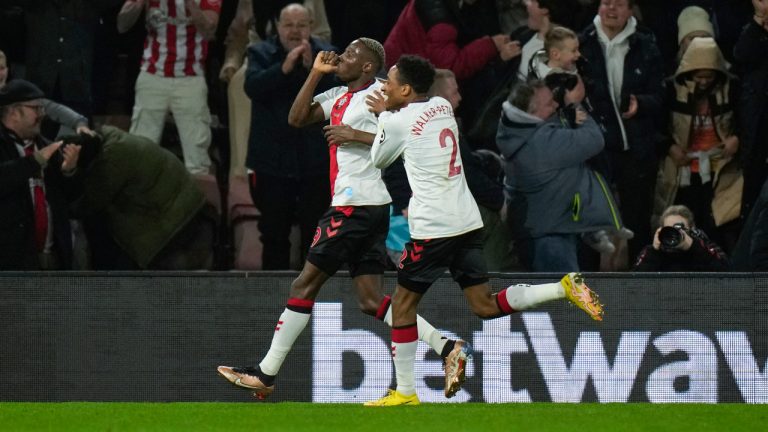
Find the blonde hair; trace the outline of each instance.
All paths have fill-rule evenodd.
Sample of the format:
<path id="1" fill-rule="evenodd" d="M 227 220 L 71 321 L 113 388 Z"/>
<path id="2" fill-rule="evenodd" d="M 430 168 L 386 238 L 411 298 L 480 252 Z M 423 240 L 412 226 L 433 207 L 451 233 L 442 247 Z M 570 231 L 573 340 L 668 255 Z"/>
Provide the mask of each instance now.
<path id="1" fill-rule="evenodd" d="M 659 226 L 663 226 L 665 219 L 669 216 L 679 216 L 687 220 L 690 228 L 695 227 L 695 222 L 693 213 L 687 206 L 683 205 L 673 205 L 666 208 L 660 217 L 659 222 Z"/>
<path id="2" fill-rule="evenodd" d="M 555 26 L 546 33 L 544 43 L 544 51 L 548 54 L 552 48 L 562 49 L 564 40 L 571 39 L 578 40 L 578 37 L 575 32 L 568 28 L 560 26 Z"/>
<path id="3" fill-rule="evenodd" d="M 7 64 L 7 57 L 5 53 L 1 50 L 0 51 L 0 60 L 5 60 Z"/>

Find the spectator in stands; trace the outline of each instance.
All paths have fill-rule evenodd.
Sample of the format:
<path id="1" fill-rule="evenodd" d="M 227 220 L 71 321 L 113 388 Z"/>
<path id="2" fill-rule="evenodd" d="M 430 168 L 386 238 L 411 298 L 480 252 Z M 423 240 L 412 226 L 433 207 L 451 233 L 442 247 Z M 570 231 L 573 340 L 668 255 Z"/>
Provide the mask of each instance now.
<path id="1" fill-rule="evenodd" d="M 661 166 L 661 174 L 657 185 L 656 210 L 658 215 L 671 204 L 684 204 L 697 215 L 698 226 L 724 244 L 719 227 L 739 217 L 742 186 L 740 179 L 741 171 L 734 157 L 739 147 L 734 109 L 738 97 L 737 82 L 729 72 L 725 60 L 714 39 L 707 37 L 699 37 L 693 40 L 681 60 L 676 73 L 669 84 L 671 108 L 670 129 L 672 144 Z"/>
<path id="2" fill-rule="evenodd" d="M 510 60 L 520 55 L 521 46 L 519 41 L 511 41 L 509 35 L 500 33 L 497 11 L 495 1 L 483 0 L 463 1 L 459 7 L 454 0 L 411 0 L 405 7 L 386 40 L 384 44 L 388 61 L 387 67 L 391 66 L 404 54 L 413 54 L 426 58 L 437 67 L 452 70 L 462 88 L 465 100 L 460 115 L 467 128 L 471 128 L 477 114 L 504 74 L 504 68 L 508 68 Z M 496 68 L 497 58 L 503 63 Z M 498 119 L 496 110 L 494 121 Z"/>
<path id="3" fill-rule="evenodd" d="M 239 0 L 235 16 L 229 26 L 225 42 L 226 48 L 224 61 L 218 77 L 228 84 L 227 88 L 229 119 L 230 161 L 230 176 L 245 177 L 245 163 L 251 118 L 250 103 L 244 91 L 245 72 L 247 67 L 246 52 L 248 46 L 274 35 L 277 26 L 276 21 L 283 6 L 297 1 L 294 0 L 262 1 Z M 308 10 L 311 17 L 311 36 L 326 42 L 330 42 L 331 32 L 327 19 L 323 0 L 306 0 L 302 3 Z"/>
<path id="4" fill-rule="evenodd" d="M 245 82 L 245 91 L 251 99 L 252 113 L 248 155 L 246 165 L 254 172 L 250 186 L 254 203 L 260 211 L 259 228 L 264 249 L 262 268 L 266 270 L 289 269 L 290 247 L 289 237 L 293 223 L 297 221 L 301 232 L 302 261 L 312 242 L 317 222 L 326 210 L 330 202 L 329 161 L 327 146 L 319 123 L 305 128 L 294 128 L 288 124 L 288 115 L 293 101 L 308 76 L 316 55 L 321 51 L 335 51 L 334 47 L 310 35 L 311 19 L 309 12 L 304 6 L 294 3 L 282 9 L 277 26 L 278 34 L 248 48 L 248 66 Z M 334 86 L 333 75 L 324 75 L 316 91 L 322 92 Z"/>
<path id="5" fill-rule="evenodd" d="M 94 49 L 94 37 L 100 24 L 100 16 L 116 5 L 120 0 L 57 0 L 3 0 L 1 5 L 22 7 L 24 14 L 26 53 L 26 70 L 23 78 L 34 83 L 51 99 L 63 104 L 88 117 L 92 114 L 92 76 Z"/>
<path id="6" fill-rule="evenodd" d="M 678 33 L 678 43 L 677 64 L 679 64 L 685 52 L 693 39 L 699 37 L 704 37 L 715 38 L 714 29 L 707 11 L 701 7 L 695 6 L 689 6 L 681 11 L 677 19 Z"/>
<path id="7" fill-rule="evenodd" d="M 212 248 L 213 228 L 203 195 L 181 162 L 174 154 L 143 137 L 129 134 L 111 126 L 102 126 L 95 135 L 82 134 L 63 138 L 64 142 L 78 143 L 82 146 L 79 176 L 81 192 L 72 204 L 73 214 L 82 219 L 92 252 L 93 268 L 99 270 L 135 270 L 139 269 L 184 270 L 209 268 L 209 261 Z"/>
<path id="8" fill-rule="evenodd" d="M 734 56 L 742 72 L 742 96 L 739 102 L 741 158 L 744 176 L 744 190 L 742 202 L 744 218 L 749 214 L 762 186 L 768 178 L 768 121 L 768 0 L 753 0 L 754 16 L 744 29 L 734 48 Z"/>
<path id="9" fill-rule="evenodd" d="M 561 122 L 555 114 L 558 106 L 550 89 L 542 81 L 518 82 L 504 104 L 497 139 L 497 143 L 506 162 L 505 186 L 508 196 L 508 219 L 517 242 L 516 246 L 523 264 L 528 270 L 554 272 L 578 270 L 577 250 L 580 234 L 601 229 L 619 228 L 620 223 L 614 215 L 612 197 L 599 177 L 587 167 L 586 161 L 603 149 L 603 141 L 600 129 L 595 121 L 583 111 L 579 111 L 578 127 L 574 128 Z M 584 97 L 583 83 L 579 82 L 577 86 L 567 92 L 565 98 L 566 103 L 579 103 Z"/>
<path id="10" fill-rule="evenodd" d="M 187 169 L 191 174 L 209 174 L 211 162 L 208 153 L 212 135 L 210 127 L 211 118 L 207 102 L 207 87 L 204 72 L 209 40 L 213 39 L 218 22 L 221 5 L 221 0 L 170 0 L 159 2 L 144 0 L 126 0 L 118 15 L 117 24 L 119 33 L 127 32 L 137 21 L 142 11 L 145 11 L 147 34 L 141 68 L 135 87 L 135 102 L 130 132 L 143 136 L 159 144 L 168 111 L 172 113 L 178 130 Z"/>
<path id="11" fill-rule="evenodd" d="M 604 131 L 605 150 L 591 163 L 616 190 L 623 220 L 627 227 L 635 233 L 634 239 L 629 241 L 629 256 L 636 256 L 643 244 L 649 243 L 651 230 L 650 226 L 654 189 L 658 164 L 656 147 L 659 140 L 654 131 L 659 130 L 662 118 L 664 90 L 662 61 L 652 35 L 639 29 L 632 13 L 633 0 L 602 0 L 599 11 L 593 22 L 581 35 L 580 50 L 582 57 L 587 59 L 589 66 L 585 73 L 587 95 L 594 110 L 593 115 Z"/>
<path id="12" fill-rule="evenodd" d="M 701 271 L 727 271 L 729 266 L 728 258 L 719 246 L 710 240 L 704 232 L 695 226 L 693 213 L 686 207 L 682 205 L 669 206 L 662 214 L 660 221 L 660 227 L 656 229 L 652 244 L 645 247 L 638 256 L 634 265 L 633 271 L 676 271 L 680 272 Z"/>
<path id="13" fill-rule="evenodd" d="M 732 256 L 732 271 L 738 271 L 763 272 L 768 271 L 768 181 L 766 181 L 746 221 L 739 240 L 734 249 Z"/>
<path id="14" fill-rule="evenodd" d="M 2 187 L 0 200 L 0 270 L 70 269 L 72 259 L 72 244 L 68 213 L 66 208 L 65 189 L 77 165 L 80 150 L 78 146 L 70 145 L 63 146 L 61 141 L 50 143 L 40 135 L 40 126 L 45 113 L 43 102 L 44 94 L 36 85 L 23 80 L 12 80 L 0 89 L 0 183 Z"/>
<path id="15" fill-rule="evenodd" d="M 474 81 L 481 81 L 477 86 L 472 83 L 460 82 L 464 95 L 475 95 L 475 101 L 468 101 L 463 105 L 464 109 L 460 115 L 474 148 L 483 148 L 496 150 L 495 139 L 501 108 L 517 79 L 528 79 L 533 56 L 544 48 L 545 35 L 557 24 L 571 26 L 580 7 L 576 0 L 525 0 L 527 14 L 527 25 L 515 29 L 510 35 L 511 40 L 521 45 L 521 55 L 506 63 L 501 70 L 495 69 L 490 77 L 482 76 Z M 488 94 L 481 90 L 490 84 L 494 86 Z"/>

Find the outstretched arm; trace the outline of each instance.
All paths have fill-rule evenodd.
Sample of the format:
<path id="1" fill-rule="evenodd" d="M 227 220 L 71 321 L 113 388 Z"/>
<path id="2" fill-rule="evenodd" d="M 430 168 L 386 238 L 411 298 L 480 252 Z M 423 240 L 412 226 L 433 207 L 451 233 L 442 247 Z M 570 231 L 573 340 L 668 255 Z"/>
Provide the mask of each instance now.
<path id="1" fill-rule="evenodd" d="M 117 16 L 117 29 L 119 33 L 125 33 L 133 27 L 144 9 L 146 5 L 146 0 L 126 0 Z"/>

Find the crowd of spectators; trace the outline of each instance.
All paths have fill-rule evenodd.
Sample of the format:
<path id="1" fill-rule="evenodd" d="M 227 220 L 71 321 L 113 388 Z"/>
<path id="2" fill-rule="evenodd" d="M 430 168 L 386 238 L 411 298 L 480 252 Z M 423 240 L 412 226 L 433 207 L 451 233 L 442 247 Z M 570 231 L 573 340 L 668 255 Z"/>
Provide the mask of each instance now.
<path id="1" fill-rule="evenodd" d="M 483 211 L 488 268 L 500 271 L 765 270 L 768 155 L 768 0 L 681 0 L 670 2 L 623 0 L 0 0 L 0 199 L 1 215 L 0 264 L 4 270 L 55 269 L 212 268 L 211 258 L 202 249 L 216 243 L 216 219 L 195 186 L 200 176 L 247 179 L 252 200 L 259 213 L 258 235 L 263 246 L 262 269 L 289 269 L 291 248 L 299 248 L 303 257 L 313 240 L 316 223 L 329 204 L 332 167 L 322 125 L 298 129 L 288 123 L 289 110 L 320 51 L 335 51 L 364 36 L 382 42 L 387 67 L 404 54 L 420 55 L 440 69 L 432 94 L 444 96 L 456 111 L 460 129 L 460 155 L 471 190 Z M 394 263 L 408 234 L 404 230 L 410 191 L 400 163 L 383 173 L 392 199 L 391 235 L 388 244 Z M 339 84 L 328 74 L 315 88 L 317 94 Z M 681 241 L 669 248 L 659 236 L 676 230 Z M 216 141 L 213 129 L 227 125 L 228 138 Z M 86 259 L 78 260 L 78 241 L 87 239 Z M 162 148 L 178 141 L 177 155 Z M 293 226 L 299 226 L 298 240 L 290 238 Z"/>

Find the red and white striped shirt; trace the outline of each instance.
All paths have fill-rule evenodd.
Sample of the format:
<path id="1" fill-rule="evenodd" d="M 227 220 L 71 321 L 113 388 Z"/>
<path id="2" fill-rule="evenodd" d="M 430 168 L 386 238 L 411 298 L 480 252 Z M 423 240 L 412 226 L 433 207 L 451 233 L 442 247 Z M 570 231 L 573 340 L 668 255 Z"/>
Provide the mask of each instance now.
<path id="1" fill-rule="evenodd" d="M 207 55 L 208 43 L 198 31 L 190 20 L 185 7 L 185 0 L 149 0 L 146 17 L 146 24 L 148 32 L 145 41 L 141 69 L 149 73 L 166 77 L 203 76 L 204 65 Z M 203 11 L 207 10 L 220 13 L 221 5 L 221 0 L 196 0 Z"/>

